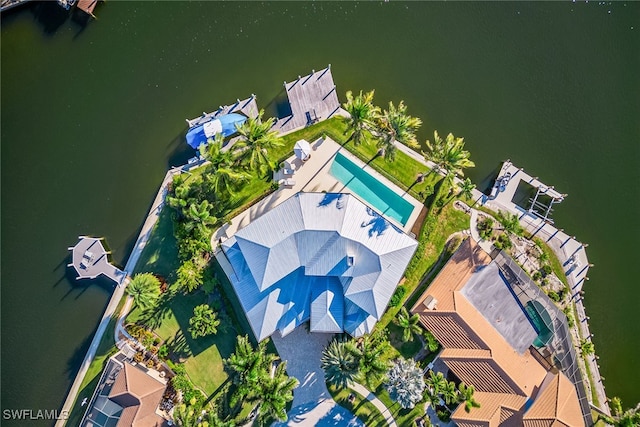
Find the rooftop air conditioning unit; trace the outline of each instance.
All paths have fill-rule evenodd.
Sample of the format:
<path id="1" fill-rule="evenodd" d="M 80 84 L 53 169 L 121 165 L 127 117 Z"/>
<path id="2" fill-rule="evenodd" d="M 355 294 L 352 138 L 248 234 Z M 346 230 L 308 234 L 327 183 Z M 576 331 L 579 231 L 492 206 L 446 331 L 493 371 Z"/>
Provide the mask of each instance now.
<path id="1" fill-rule="evenodd" d="M 437 303 L 437 299 L 435 299 L 432 295 L 428 295 L 425 299 L 423 303 L 424 306 L 429 310 L 434 310 L 436 307 Z"/>

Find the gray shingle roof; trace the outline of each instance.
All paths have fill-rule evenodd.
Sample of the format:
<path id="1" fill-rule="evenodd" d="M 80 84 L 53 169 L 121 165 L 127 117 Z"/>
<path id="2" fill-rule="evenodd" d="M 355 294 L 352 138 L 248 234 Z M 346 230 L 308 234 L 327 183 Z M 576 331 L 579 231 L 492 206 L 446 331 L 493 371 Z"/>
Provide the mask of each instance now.
<path id="1" fill-rule="evenodd" d="M 417 246 L 417 242 L 351 195 L 331 193 L 298 193 L 240 230 L 222 246 L 236 274 L 232 282 L 256 336 L 260 341 L 279 329 L 284 335 L 311 317 L 311 329 L 327 331 L 344 330 L 353 335 L 360 335 L 369 330 L 382 315 Z"/>

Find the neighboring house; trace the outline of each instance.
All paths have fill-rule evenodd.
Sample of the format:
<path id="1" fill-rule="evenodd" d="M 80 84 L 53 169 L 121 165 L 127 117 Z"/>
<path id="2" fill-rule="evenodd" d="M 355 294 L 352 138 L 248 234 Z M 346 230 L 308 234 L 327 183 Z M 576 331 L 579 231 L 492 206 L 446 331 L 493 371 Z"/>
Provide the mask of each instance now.
<path id="1" fill-rule="evenodd" d="M 108 362 L 89 408 L 80 424 L 83 427 L 155 427 L 168 425 L 166 420 L 156 412 L 162 399 L 166 386 L 166 380 L 154 377 L 149 374 L 146 368 L 135 366 L 127 361 L 121 353 L 111 358 Z"/>
<path id="2" fill-rule="evenodd" d="M 355 337 L 370 332 L 383 314 L 392 295 L 417 247 L 417 242 L 352 195 L 335 193 L 301 193 L 290 198 L 238 231 L 221 245 L 223 251 L 217 255 L 226 271 L 248 319 L 256 338 L 260 341 L 278 331 L 284 336 L 306 321 L 310 320 L 310 331 L 332 333 L 345 331 Z"/>
<path id="3" fill-rule="evenodd" d="M 482 405 L 467 412 L 462 404 L 452 413 L 452 419 L 460 427 L 522 426 L 527 427 L 558 426 L 585 426 L 584 420 L 575 386 L 564 374 L 549 364 L 531 344 L 540 340 L 540 335 L 507 284 L 506 279 L 496 263 L 470 239 L 466 239 L 412 309 L 412 313 L 418 313 L 423 326 L 433 333 L 444 348 L 440 356 L 457 378 L 476 388 L 475 399 Z"/>

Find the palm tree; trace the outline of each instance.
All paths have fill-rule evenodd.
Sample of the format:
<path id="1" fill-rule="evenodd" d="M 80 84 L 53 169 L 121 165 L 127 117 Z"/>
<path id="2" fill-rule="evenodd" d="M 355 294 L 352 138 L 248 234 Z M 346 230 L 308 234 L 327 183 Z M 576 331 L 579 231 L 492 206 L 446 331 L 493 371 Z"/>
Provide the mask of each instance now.
<path id="1" fill-rule="evenodd" d="M 503 211 L 499 210 L 497 215 L 497 219 L 502 225 L 505 232 L 513 234 L 520 236 L 524 233 L 524 230 L 520 223 L 520 222 L 517 214 L 504 213 Z"/>
<path id="2" fill-rule="evenodd" d="M 440 345 L 439 343 L 431 332 L 425 330 L 422 335 L 425 340 L 425 344 L 430 353 L 434 353 L 435 352 L 439 349 Z"/>
<path id="3" fill-rule="evenodd" d="M 177 275 L 176 286 L 184 292 L 189 293 L 202 286 L 204 273 L 203 269 L 192 260 L 184 261 L 177 271 Z"/>
<path id="4" fill-rule="evenodd" d="M 189 320 L 189 327 L 188 329 L 193 339 L 217 333 L 217 328 L 221 321 L 217 318 L 217 314 L 210 308 L 208 304 L 202 304 L 195 307 L 193 316 Z"/>
<path id="5" fill-rule="evenodd" d="M 583 357 L 594 354 L 595 350 L 593 342 L 587 339 L 582 339 L 580 342 L 580 348 L 581 354 Z"/>
<path id="6" fill-rule="evenodd" d="M 351 135 L 348 139 L 353 141 L 354 145 L 358 145 L 364 140 L 365 130 L 370 130 L 373 125 L 374 119 L 380 114 L 380 108 L 373 105 L 374 89 L 366 93 L 361 92 L 355 98 L 350 90 L 346 94 L 347 101 L 343 106 L 345 110 L 349 113 L 350 116 L 343 118 L 348 127 L 346 131 L 351 130 Z"/>
<path id="7" fill-rule="evenodd" d="M 476 165 L 470 159 L 470 153 L 464 149 L 464 139 L 455 137 L 453 134 L 449 133 L 443 142 L 436 131 L 434 131 L 434 142 L 425 141 L 429 151 L 424 154 L 427 159 L 433 161 L 438 169 L 444 172 L 445 176 L 440 182 L 438 189 L 434 198 L 434 203 L 440 199 L 440 195 L 444 186 L 452 186 L 454 177 L 458 175 L 463 176 L 465 168 L 473 167 Z"/>
<path id="8" fill-rule="evenodd" d="M 176 425 L 182 427 L 198 427 L 200 424 L 198 420 L 199 413 L 197 413 L 192 406 L 182 403 L 183 404 L 176 405 L 173 411 L 173 420 Z"/>
<path id="9" fill-rule="evenodd" d="M 152 273 L 139 273 L 134 276 L 126 288 L 128 294 L 133 297 L 134 303 L 142 309 L 146 309 L 155 305 L 160 294 L 160 282 Z"/>
<path id="10" fill-rule="evenodd" d="M 438 166 L 444 169 L 446 175 L 452 174 L 455 176 L 464 176 L 464 169 L 467 168 L 475 167 L 475 163 L 470 160 L 470 152 L 465 150 L 464 149 L 464 138 L 454 136 L 453 134 L 449 133 L 444 143 L 444 150 L 443 157 L 440 164 Z"/>
<path id="11" fill-rule="evenodd" d="M 265 425 L 272 420 L 285 421 L 287 417 L 286 409 L 287 403 L 293 400 L 293 390 L 299 385 L 299 381 L 293 377 L 289 377 L 286 373 L 286 362 L 282 362 L 277 367 L 273 376 L 268 376 L 261 381 L 258 386 L 251 395 L 250 401 L 257 402 L 258 412 L 258 420 L 259 425 Z"/>
<path id="12" fill-rule="evenodd" d="M 446 405 L 450 405 L 458 400 L 458 391 L 456 387 L 454 382 L 450 382 L 445 380 L 445 385 L 441 391 L 442 397 L 446 404 Z"/>
<path id="13" fill-rule="evenodd" d="M 387 379 L 385 386 L 391 399 L 399 403 L 403 409 L 414 408 L 416 403 L 422 400 L 425 386 L 422 369 L 416 366 L 415 362 L 412 358 L 408 360 L 400 358 L 395 361 L 393 365 L 386 375 Z"/>
<path id="14" fill-rule="evenodd" d="M 479 408 L 480 404 L 475 400 L 474 395 L 475 389 L 472 384 L 468 386 L 463 382 L 461 382 L 458 387 L 459 393 L 459 401 L 464 402 L 465 406 L 465 411 L 470 412 L 472 408 Z"/>
<path id="15" fill-rule="evenodd" d="M 272 167 L 268 154 L 268 150 L 284 145 L 282 140 L 279 136 L 278 132 L 270 130 L 275 122 L 275 118 L 270 118 L 262 123 L 263 110 L 261 110 L 256 118 L 250 118 L 237 128 L 242 140 L 235 145 L 240 151 L 240 161 L 248 166 L 251 170 L 255 170 L 264 173 Z"/>
<path id="16" fill-rule="evenodd" d="M 203 200 L 199 203 L 191 202 L 185 210 L 186 223 L 184 223 L 184 227 L 187 232 L 191 232 L 195 230 L 197 234 L 206 238 L 210 237 L 210 232 L 208 226 L 215 224 L 219 219 L 211 214 L 213 206 L 208 200 Z"/>
<path id="17" fill-rule="evenodd" d="M 359 339 L 356 343 L 351 342 L 347 343 L 347 350 L 353 355 L 359 366 L 359 374 L 367 384 L 371 384 L 375 380 L 381 378 L 386 372 L 388 368 L 388 364 L 383 357 L 389 346 L 388 340 L 379 333 L 375 333 L 365 335 Z"/>
<path id="18" fill-rule="evenodd" d="M 410 315 L 404 305 L 400 310 L 397 316 L 394 320 L 394 324 L 395 323 L 402 328 L 403 332 L 403 341 L 413 341 L 414 337 L 414 334 L 419 335 L 423 332 L 419 322 L 420 318 L 419 314 Z"/>
<path id="19" fill-rule="evenodd" d="M 224 421 L 221 420 L 218 415 L 215 411 L 209 411 L 204 418 L 201 424 L 202 427 L 236 427 L 236 424 L 234 420 Z"/>
<path id="20" fill-rule="evenodd" d="M 233 166 L 235 159 L 233 153 L 229 150 L 222 151 L 223 141 L 223 137 L 219 133 L 215 139 L 206 144 L 200 146 L 200 155 L 210 162 L 205 171 L 205 179 L 213 192 L 218 194 L 229 195 L 233 194 L 236 185 L 248 179 L 249 175 L 244 172 L 234 170 Z"/>
<path id="21" fill-rule="evenodd" d="M 334 340 L 322 351 L 321 366 L 324 371 L 326 381 L 331 384 L 341 388 L 347 387 L 354 379 L 358 373 L 358 364 L 353 354 L 349 352 L 346 343 L 343 341 Z"/>
<path id="22" fill-rule="evenodd" d="M 228 359 L 224 360 L 224 365 L 232 371 L 232 377 L 234 382 L 238 387 L 231 399 L 231 405 L 234 406 L 240 401 L 250 394 L 254 390 L 258 383 L 268 376 L 268 369 L 277 358 L 274 354 L 266 353 L 266 341 L 260 342 L 255 350 L 246 335 L 244 336 L 238 336 L 235 351 Z"/>
<path id="23" fill-rule="evenodd" d="M 453 187 L 448 198 L 443 202 L 443 206 L 448 204 L 450 202 L 456 197 L 460 197 L 461 196 L 467 199 L 471 199 L 473 196 L 473 191 L 476 187 L 469 178 L 465 178 L 462 182 L 458 187 L 457 193 Z"/>
<path id="24" fill-rule="evenodd" d="M 637 427 L 640 423 L 640 402 L 635 408 L 631 408 L 623 412 L 621 399 L 617 397 L 613 397 L 610 401 L 609 404 L 612 410 L 613 414 L 612 416 L 605 415 L 600 412 L 599 418 L 606 422 L 608 424 L 615 427 Z"/>
<path id="25" fill-rule="evenodd" d="M 432 395 L 437 396 L 441 395 L 446 387 L 448 383 L 444 376 L 441 372 L 435 372 L 431 369 L 429 377 L 425 382 L 426 384 L 431 390 Z"/>
<path id="26" fill-rule="evenodd" d="M 433 143 L 429 139 L 425 142 L 428 151 L 422 153 L 425 159 L 434 163 L 435 167 L 430 170 L 427 176 L 439 171 L 443 162 L 445 155 L 445 147 L 444 142 L 435 129 L 434 134 Z"/>
<path id="27" fill-rule="evenodd" d="M 392 102 L 389 103 L 389 108 L 380 115 L 376 121 L 376 129 L 379 135 L 378 147 L 384 154 L 385 161 L 393 161 L 395 158 L 396 142 L 401 143 L 413 148 L 418 146 L 415 133 L 422 123 L 421 119 L 411 116 L 406 113 L 407 109 L 402 100 L 396 108 Z"/>
<path id="28" fill-rule="evenodd" d="M 190 187 L 188 183 L 183 183 L 177 184 L 176 179 L 174 182 L 173 195 L 167 195 L 167 202 L 169 206 L 177 210 L 180 214 L 184 215 L 184 210 L 187 206 L 189 202 L 190 191 Z"/>

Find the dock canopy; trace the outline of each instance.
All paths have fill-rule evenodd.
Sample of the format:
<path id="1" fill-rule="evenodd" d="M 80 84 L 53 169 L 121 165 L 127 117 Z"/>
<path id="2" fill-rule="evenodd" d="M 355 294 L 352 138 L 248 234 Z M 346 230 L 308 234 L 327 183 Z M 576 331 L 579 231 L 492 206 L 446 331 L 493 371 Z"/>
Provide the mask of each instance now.
<path id="1" fill-rule="evenodd" d="M 201 144 L 205 144 L 209 138 L 214 138 L 217 134 L 221 134 L 225 137 L 232 135 L 237 132 L 237 127 L 243 124 L 247 119 L 247 117 L 243 115 L 235 113 L 223 115 L 204 123 L 193 127 L 188 130 L 186 137 L 187 142 L 190 147 L 197 149 Z"/>

